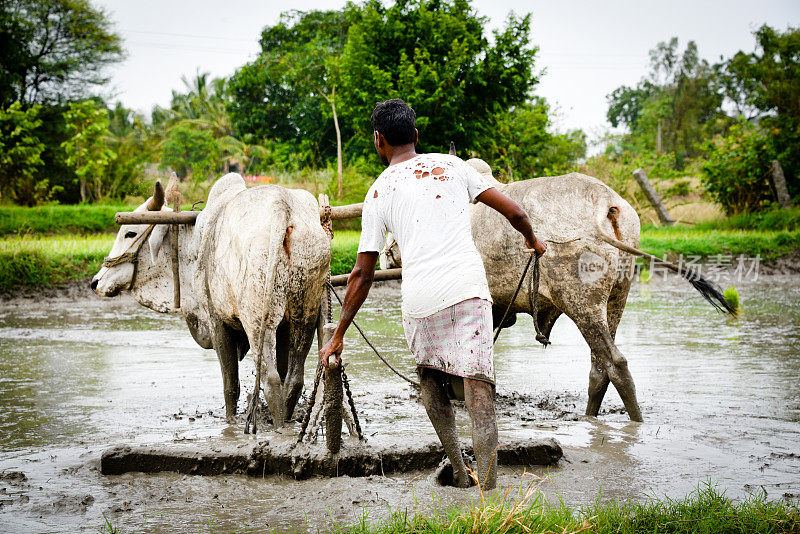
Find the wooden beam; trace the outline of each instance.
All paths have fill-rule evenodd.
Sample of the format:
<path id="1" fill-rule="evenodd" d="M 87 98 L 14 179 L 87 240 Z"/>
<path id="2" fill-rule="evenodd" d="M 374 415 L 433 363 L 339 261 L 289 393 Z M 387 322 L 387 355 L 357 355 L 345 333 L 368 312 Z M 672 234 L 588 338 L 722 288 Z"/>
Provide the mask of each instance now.
<path id="1" fill-rule="evenodd" d="M 363 203 L 357 203 L 359 204 L 354 204 L 339 206 L 331 206 L 331 217 L 333 220 L 344 219 L 357 218 L 362 216 Z M 323 217 L 323 209 L 320 209 L 320 216 Z"/>
<path id="2" fill-rule="evenodd" d="M 145 211 L 143 212 L 119 212 L 115 214 L 115 220 L 117 224 L 194 224 L 200 211 L 175 212 L 159 211 Z M 361 217 L 363 208 L 363 203 L 338 206 L 331 207 L 331 218 L 335 220 L 346 219 Z M 320 217 L 323 217 L 323 210 L 320 210 Z"/>
<path id="3" fill-rule="evenodd" d="M 199 213 L 199 211 L 176 212 L 172 211 L 145 211 L 143 212 L 119 212 L 115 214 L 115 220 L 119 225 L 128 224 L 194 224 Z"/>
<path id="4" fill-rule="evenodd" d="M 374 281 L 378 281 L 397 280 L 402 278 L 402 268 L 391 268 L 393 269 L 379 270 L 375 271 L 374 277 Z M 349 274 L 331 276 L 331 284 L 335 287 L 346 286 Z"/>

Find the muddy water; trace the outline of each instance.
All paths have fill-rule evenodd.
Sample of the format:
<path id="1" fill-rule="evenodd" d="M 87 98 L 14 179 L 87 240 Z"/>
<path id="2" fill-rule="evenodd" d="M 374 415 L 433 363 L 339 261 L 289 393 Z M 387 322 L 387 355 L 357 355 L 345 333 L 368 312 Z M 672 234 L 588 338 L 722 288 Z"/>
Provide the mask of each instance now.
<path id="1" fill-rule="evenodd" d="M 388 477 L 317 479 L 301 482 L 271 476 L 263 480 L 243 476 L 195 477 L 174 474 L 106 476 L 99 474 L 99 456 L 109 446 L 123 444 L 224 441 L 248 443 L 239 426 L 226 425 L 218 366 L 214 352 L 197 348 L 179 318 L 151 313 L 126 297 L 104 301 L 87 294 L 68 298 L 22 299 L 0 303 L 0 473 L 0 531 L 55 532 L 98 529 L 104 516 L 127 531 L 258 531 L 267 529 L 324 528 L 332 521 L 353 521 L 366 511 L 371 518 L 385 516 L 388 510 L 426 509 L 436 503 L 477 498 L 475 493 L 434 487 L 426 471 Z M 669 279 L 634 285 L 616 340 L 630 361 L 646 423 L 629 423 L 613 387 L 609 390 L 599 419 L 583 419 L 589 364 L 588 348 L 568 318 L 557 321 L 548 350 L 535 345 L 530 319 L 524 318 L 501 336 L 496 347 L 500 441 L 522 436 L 556 437 L 565 448 L 565 459 L 556 467 L 531 471 L 548 479 L 541 489 L 575 504 L 592 502 L 602 489 L 603 498 L 640 499 L 647 495 L 683 496 L 710 480 L 733 496 L 765 491 L 770 498 L 797 498 L 800 493 L 800 287 L 797 277 L 771 276 L 739 288 L 745 312 L 733 321 L 716 313 L 681 280 Z M 366 434 L 373 443 L 386 439 L 431 439 L 434 434 L 412 390 L 383 366 L 353 331 L 347 339 L 345 358 Z M 386 287 L 374 293 L 358 317 L 374 341 L 401 371 L 413 376 L 413 365 L 402 335 L 397 287 Z M 502 468 L 500 482 L 504 487 L 522 481 L 523 469 Z M 248 357 L 241 372 L 245 391 L 252 389 L 253 362 Z M 462 436 L 469 438 L 469 421 L 463 409 L 458 411 Z M 266 431 L 259 438 L 290 439 L 296 427 L 277 437 Z"/>

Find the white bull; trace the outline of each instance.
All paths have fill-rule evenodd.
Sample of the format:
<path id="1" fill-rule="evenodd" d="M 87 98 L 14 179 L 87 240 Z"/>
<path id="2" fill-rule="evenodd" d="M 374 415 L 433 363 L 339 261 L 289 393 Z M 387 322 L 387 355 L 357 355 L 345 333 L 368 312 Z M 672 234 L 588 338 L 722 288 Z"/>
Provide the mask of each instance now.
<path id="1" fill-rule="evenodd" d="M 179 231 L 179 249 L 181 308 L 193 337 L 200 346 L 215 349 L 221 366 L 227 418 L 235 415 L 240 392 L 238 365 L 251 346 L 257 360 L 264 363 L 267 386 L 266 397 L 275 427 L 280 426 L 292 413 L 302 389 L 304 364 L 314 336 L 322 294 L 330 263 L 330 241 L 320 224 L 318 204 L 309 192 L 270 185 L 247 189 L 240 174 L 228 174 L 214 183 L 207 201 L 194 226 L 182 225 Z M 113 296 L 128 288 L 140 304 L 159 312 L 174 312 L 172 274 L 169 246 L 161 246 L 178 226 L 156 225 L 149 230 L 147 225 L 122 225 L 105 265 L 92 280 L 92 289 L 100 296 Z M 157 182 L 154 195 L 134 211 L 170 210 L 164 204 L 164 191 Z M 253 395 L 254 403 L 258 398 L 260 376 L 256 377 L 257 388 Z"/>
<path id="2" fill-rule="evenodd" d="M 545 177 L 503 184 L 493 178 L 489 166 L 481 159 L 467 161 L 494 186 L 521 205 L 527 212 L 537 236 L 548 243 L 548 250 L 541 258 L 537 326 L 548 338 L 555 322 L 563 313 L 574 321 L 591 349 L 587 415 L 596 417 L 609 383 L 615 386 L 631 419 L 642 421 L 634 384 L 625 358 L 616 346 L 614 340 L 632 281 L 634 264 L 630 255 L 621 251 L 626 247 L 637 248 L 640 234 L 639 216 L 626 200 L 598 179 L 577 173 L 554 177 Z M 472 206 L 471 221 L 473 238 L 482 257 L 492 298 L 495 326 L 507 327 L 514 323 L 516 313 L 533 314 L 527 283 L 511 305 L 510 316 L 502 325 L 497 325 L 512 299 L 528 258 L 523 251 L 519 234 L 495 211 L 480 203 Z M 382 269 L 401 265 L 400 250 L 390 235 L 380 257 Z M 708 295 L 721 302 L 722 297 L 710 286 L 701 290 L 709 301 L 718 306 Z"/>

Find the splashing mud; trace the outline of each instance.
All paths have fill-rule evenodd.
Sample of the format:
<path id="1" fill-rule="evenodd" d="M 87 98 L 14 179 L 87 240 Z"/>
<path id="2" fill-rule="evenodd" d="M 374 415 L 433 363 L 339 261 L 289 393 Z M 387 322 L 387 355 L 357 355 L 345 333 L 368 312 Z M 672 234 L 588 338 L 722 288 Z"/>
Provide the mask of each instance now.
<path id="1" fill-rule="evenodd" d="M 96 531 L 103 523 L 103 514 L 127 531 L 244 530 L 304 527 L 325 529 L 333 521 L 353 521 L 366 509 L 373 519 L 386 514 L 388 508 L 413 511 L 451 502 L 476 498 L 476 491 L 439 487 L 430 470 L 388 476 L 315 478 L 299 482 L 287 477 L 231 475 L 204 477 L 170 473 L 103 476 L 98 472 L 102 451 L 118 445 L 218 443 L 226 448 L 251 447 L 261 440 L 293 440 L 300 425 L 289 425 L 279 434 L 265 430 L 256 437 L 242 435 L 242 419 L 230 425 L 225 420 L 220 371 L 214 352 L 197 348 L 180 318 L 156 314 L 138 306 L 127 296 L 102 301 L 87 292 L 68 296 L 4 301 L 0 307 L 0 521 L 14 531 Z M 535 475 L 553 475 L 544 490 L 571 503 L 593 502 L 602 486 L 603 498 L 640 498 L 646 494 L 682 496 L 711 479 L 732 496 L 763 490 L 771 498 L 800 496 L 800 288 L 795 277 L 770 276 L 740 287 L 743 311 L 739 319 L 729 319 L 713 311 L 680 278 L 635 285 L 616 338 L 635 378 L 645 423 L 630 423 L 617 394 L 609 389 L 599 419 L 584 418 L 590 352 L 574 325 L 566 318 L 559 319 L 551 336 L 553 345 L 543 350 L 534 340 L 531 320 L 525 317 L 501 334 L 496 347 L 497 409 L 501 443 L 522 438 L 557 438 L 566 455 L 556 468 L 529 468 Z M 415 392 L 378 362 L 354 331 L 347 336 L 344 357 L 365 433 L 371 444 L 436 439 Z M 414 367 L 402 334 L 398 286 L 388 285 L 374 291 L 358 318 L 373 340 L 402 372 L 412 375 Z M 502 467 L 499 482 L 504 486 L 520 482 L 524 468 Z M 254 364 L 249 356 L 242 365 L 243 392 L 252 390 Z M 469 441 L 470 425 L 465 410 L 457 410 L 461 438 Z M 306 368 L 306 388 L 313 382 L 313 353 Z M 243 393 L 238 410 L 243 411 L 247 397 Z"/>

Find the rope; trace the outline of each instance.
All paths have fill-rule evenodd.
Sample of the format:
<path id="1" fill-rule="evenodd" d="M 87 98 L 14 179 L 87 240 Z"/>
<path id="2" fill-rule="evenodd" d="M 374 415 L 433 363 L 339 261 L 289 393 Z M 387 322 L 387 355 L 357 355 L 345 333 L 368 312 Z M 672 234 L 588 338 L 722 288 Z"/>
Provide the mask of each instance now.
<path id="1" fill-rule="evenodd" d="M 104 258 L 103 262 L 103 266 L 111 268 L 126 262 L 135 263 L 137 262 L 137 256 L 142 246 L 154 229 L 155 225 L 151 224 L 136 238 L 122 254 L 114 257 L 109 256 Z M 138 244 L 136 243 L 140 243 L 136 250 L 131 252 L 131 248 Z"/>
<path id="2" fill-rule="evenodd" d="M 361 441 L 365 441 L 357 414 L 356 409 L 351 391 L 349 386 L 349 382 L 343 365 L 342 367 L 341 375 L 345 391 L 347 395 L 348 401 L 353 418 L 353 420 L 359 440 Z"/>
<path id="3" fill-rule="evenodd" d="M 318 388 L 322 374 L 323 367 L 319 361 L 317 368 L 315 379 L 310 398 L 309 399 L 309 404 L 303 419 L 299 435 L 297 439 L 296 443 L 302 442 L 306 432 L 310 419 L 315 403 Z"/>
<path id="4" fill-rule="evenodd" d="M 536 340 L 538 341 L 545 347 L 550 344 L 549 339 L 541 332 L 538 321 L 538 291 L 540 279 L 540 259 L 538 255 L 534 254 L 535 257 L 533 275 L 529 277 L 528 292 L 528 298 L 536 334 Z"/>
<path id="5" fill-rule="evenodd" d="M 370 341 L 364 332 L 355 320 L 353 320 L 353 324 L 361 335 L 364 340 L 375 353 L 383 363 L 389 367 L 393 372 L 413 386 L 419 389 L 420 387 L 419 383 L 415 382 L 404 375 L 392 366 L 380 353 L 377 349 Z M 340 305 L 343 304 L 342 300 L 329 281 L 328 286 L 330 290 L 336 298 Z"/>
<path id="6" fill-rule="evenodd" d="M 496 343 L 505 321 L 517 297 L 531 265 L 535 261 L 533 275 L 529 279 L 528 294 L 529 304 L 536 334 L 536 339 L 546 347 L 550 343 L 546 336 L 541 333 L 538 323 L 538 292 L 540 273 L 539 258 L 536 253 L 532 253 L 526 264 L 513 296 L 506 308 L 501 320 L 498 324 L 494 334 L 493 343 Z"/>

